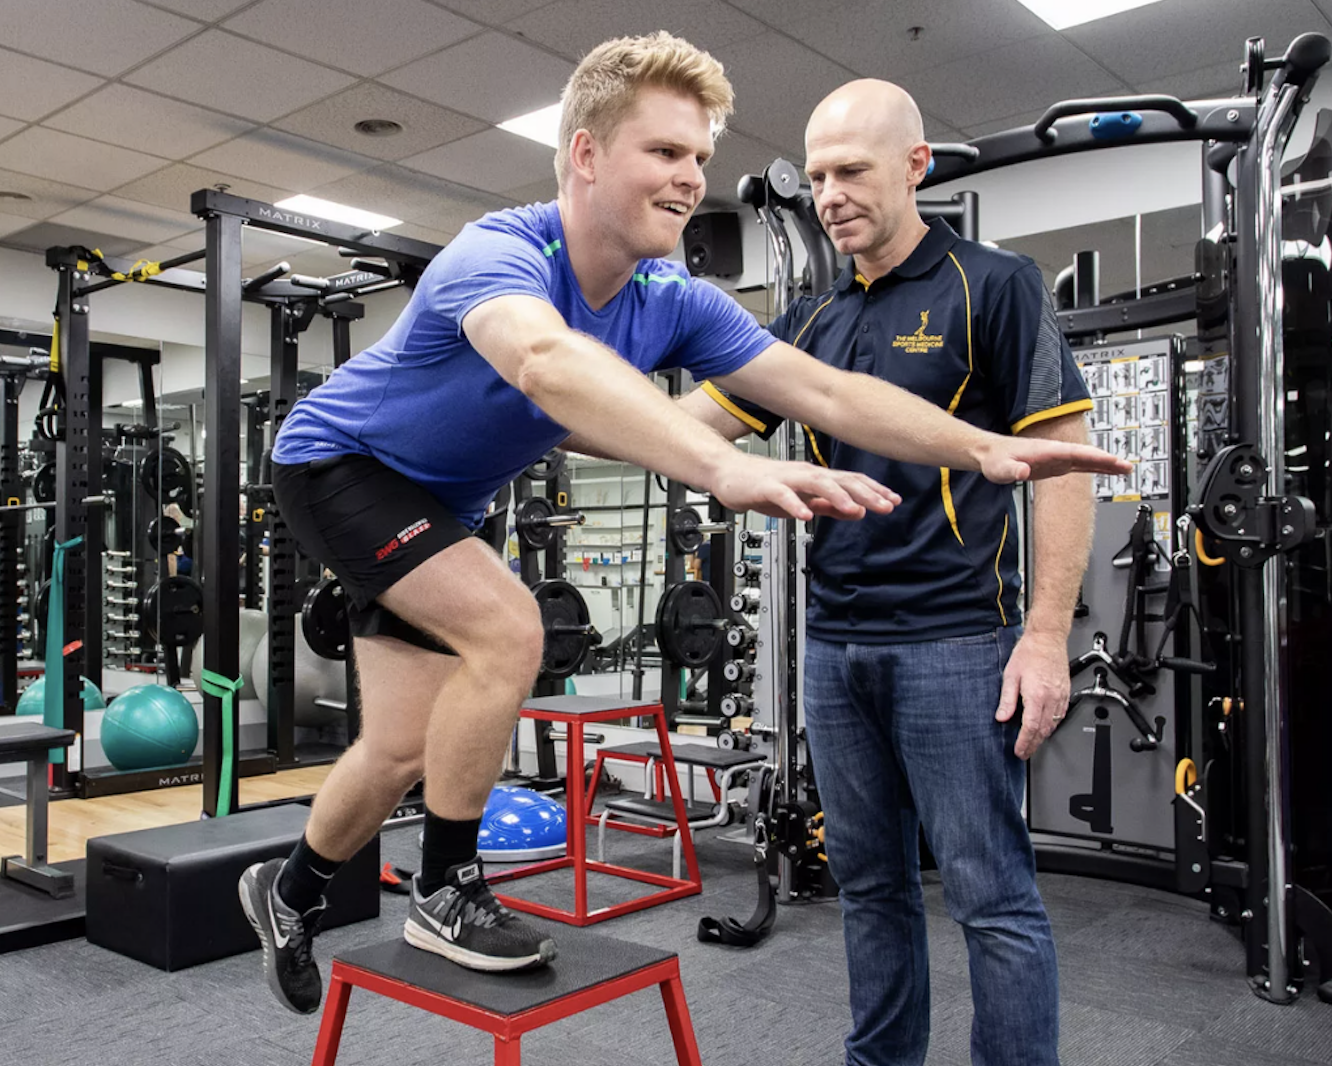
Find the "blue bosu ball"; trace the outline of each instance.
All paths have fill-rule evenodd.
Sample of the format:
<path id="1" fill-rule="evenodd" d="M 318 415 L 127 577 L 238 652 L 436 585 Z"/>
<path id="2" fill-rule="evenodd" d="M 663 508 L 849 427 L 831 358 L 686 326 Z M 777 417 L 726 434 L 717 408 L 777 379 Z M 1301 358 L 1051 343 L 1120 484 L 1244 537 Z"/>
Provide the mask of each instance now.
<path id="1" fill-rule="evenodd" d="M 529 789 L 510 786 L 497 786 L 492 790 L 482 817 L 478 841 L 478 853 L 488 862 L 529 861 L 565 855 L 567 839 L 566 813 L 564 807 L 547 796 Z"/>

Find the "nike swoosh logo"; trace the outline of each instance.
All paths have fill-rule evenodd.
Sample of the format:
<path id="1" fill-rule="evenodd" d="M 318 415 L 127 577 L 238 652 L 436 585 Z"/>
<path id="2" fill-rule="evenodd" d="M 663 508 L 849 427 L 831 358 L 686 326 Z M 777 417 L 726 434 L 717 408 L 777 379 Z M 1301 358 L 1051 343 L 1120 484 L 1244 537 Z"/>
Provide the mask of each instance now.
<path id="1" fill-rule="evenodd" d="M 266 905 L 269 911 L 270 921 L 275 931 L 275 944 L 278 949 L 285 949 L 289 942 L 289 936 L 285 935 L 272 910 L 271 892 L 266 901 Z"/>
<path id="2" fill-rule="evenodd" d="M 441 936 L 451 941 L 456 941 L 462 930 L 462 917 L 460 916 L 455 920 L 451 927 L 447 927 L 424 910 L 419 908 L 417 914 Z"/>

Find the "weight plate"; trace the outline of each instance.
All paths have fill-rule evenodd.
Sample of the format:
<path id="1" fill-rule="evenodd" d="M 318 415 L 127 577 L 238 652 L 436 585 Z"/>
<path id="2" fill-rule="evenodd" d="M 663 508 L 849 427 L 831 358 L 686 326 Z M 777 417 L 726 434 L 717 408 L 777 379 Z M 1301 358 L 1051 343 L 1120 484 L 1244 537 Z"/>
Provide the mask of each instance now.
<path id="1" fill-rule="evenodd" d="M 601 640 L 591 624 L 587 605 L 578 589 L 567 581 L 553 579 L 539 582 L 531 589 L 540 608 L 545 636 L 543 652 L 542 676 L 549 678 L 566 678 L 576 673 L 591 646 Z"/>
<path id="2" fill-rule="evenodd" d="M 543 482 L 551 480 L 563 472 L 567 459 L 566 453 L 557 449 L 553 449 L 527 467 L 523 474 L 531 480 Z"/>
<path id="3" fill-rule="evenodd" d="M 345 593 L 343 587 L 336 578 L 323 578 L 310 589 L 302 603 L 302 631 L 308 645 L 315 654 L 325 659 L 341 661 L 346 659 L 350 630 Z"/>
<path id="4" fill-rule="evenodd" d="M 701 547 L 704 537 L 698 528 L 701 522 L 699 514 L 694 509 L 685 507 L 676 511 L 671 515 L 669 531 L 672 543 L 678 552 L 684 554 L 694 553 Z"/>
<path id="5" fill-rule="evenodd" d="M 54 462 L 47 462 L 40 465 L 35 472 L 31 488 L 32 495 L 35 502 L 42 503 L 56 502 L 56 466 Z"/>
<path id="6" fill-rule="evenodd" d="M 557 529 L 547 524 L 548 520 L 556 514 L 555 504 L 544 497 L 532 497 L 523 501 L 517 508 L 515 522 L 517 534 L 524 544 L 532 550 L 541 550 L 550 546 L 555 540 Z"/>
<path id="7" fill-rule="evenodd" d="M 172 517 L 164 515 L 149 523 L 147 530 L 147 536 L 149 543 L 159 555 L 167 555 L 173 553 L 184 545 L 184 533 L 178 522 Z"/>
<path id="8" fill-rule="evenodd" d="M 143 628 L 149 638 L 164 647 L 190 647 L 202 637 L 204 626 L 204 597 L 202 585 L 195 579 L 181 574 L 164 578 L 152 586 L 144 598 L 141 613 Z"/>
<path id="9" fill-rule="evenodd" d="M 165 447 L 158 450 L 148 452 L 140 462 L 139 477 L 144 491 L 164 506 L 173 503 L 177 504 L 186 516 L 193 517 L 193 473 L 188 460 L 183 454 L 173 448 Z"/>
<path id="10" fill-rule="evenodd" d="M 660 600 L 656 617 L 657 642 L 664 656 L 678 666 L 697 668 L 708 664 L 719 653 L 724 636 L 723 632 L 724 610 L 719 597 L 709 584 L 697 581 L 689 581 L 672 586 Z"/>

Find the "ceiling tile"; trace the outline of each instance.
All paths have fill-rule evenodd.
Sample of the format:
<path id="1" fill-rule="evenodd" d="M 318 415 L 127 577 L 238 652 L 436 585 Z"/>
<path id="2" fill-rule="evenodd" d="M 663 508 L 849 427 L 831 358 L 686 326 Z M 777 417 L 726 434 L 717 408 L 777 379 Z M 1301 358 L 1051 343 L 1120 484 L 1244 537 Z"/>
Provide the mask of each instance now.
<path id="1" fill-rule="evenodd" d="M 965 130 L 962 140 L 967 140 L 1034 124 L 1044 113 L 1045 108 L 1007 116 L 991 121 L 972 126 L 968 126 Z"/>
<path id="2" fill-rule="evenodd" d="M 353 77 L 217 30 L 210 30 L 127 76 L 124 80 L 178 98 L 264 122 L 314 102 L 353 83 Z"/>
<path id="3" fill-rule="evenodd" d="M 226 29 L 316 61 L 366 76 L 372 76 L 452 44 L 478 32 L 481 26 L 420 0 L 299 0 L 265 0 L 226 21 Z"/>
<path id="4" fill-rule="evenodd" d="M 960 131 L 928 115 L 923 115 L 924 132 L 926 140 L 932 143 L 952 143 L 967 140 L 966 136 Z"/>
<path id="5" fill-rule="evenodd" d="M 1168 94 L 1183 100 L 1213 99 L 1230 97 L 1238 94 L 1242 85 L 1241 73 L 1242 61 L 1237 58 L 1231 61 L 1184 73 L 1148 78 L 1135 86 L 1139 91 Z"/>
<path id="6" fill-rule="evenodd" d="M 769 33 L 757 39 L 718 50 L 716 55 L 724 64 L 736 91 L 735 127 L 753 135 L 762 134 L 762 139 L 803 157 L 804 126 L 814 106 L 829 92 L 853 77 L 852 72 L 820 56 L 785 36 Z"/>
<path id="7" fill-rule="evenodd" d="M 0 139 L 7 137 L 24 128 L 27 123 L 18 120 L 2 117 L 0 117 Z"/>
<path id="8" fill-rule="evenodd" d="M 353 174 L 311 190 L 312 195 L 401 219 L 411 219 L 429 211 L 436 201 L 452 194 L 455 188 L 439 178 L 399 166 L 383 166 Z"/>
<path id="9" fill-rule="evenodd" d="M 553 173 L 553 149 L 499 129 L 491 129 L 429 151 L 402 161 L 403 165 L 480 190 L 498 192 L 528 184 Z"/>
<path id="10" fill-rule="evenodd" d="M 45 219 L 95 197 L 97 193 L 84 187 L 74 186 L 11 171 L 0 170 L 0 191 L 24 194 L 28 199 L 18 200 L 6 197 L 0 200 L 5 212 L 33 219 Z"/>
<path id="11" fill-rule="evenodd" d="M 44 124 L 49 127 L 173 159 L 180 159 L 237 136 L 253 128 L 248 122 L 121 84 L 112 84 L 48 119 Z"/>
<path id="12" fill-rule="evenodd" d="M 914 73 L 903 80 L 903 85 L 915 98 L 920 107 L 956 127 L 965 128 L 1060 100 L 1122 90 L 1126 88 L 1058 35 L 1012 44 L 977 56 Z"/>
<path id="13" fill-rule="evenodd" d="M 490 212 L 512 206 L 513 199 L 452 185 L 448 195 L 437 198 L 427 210 L 407 221 L 438 232 L 455 234 L 461 231 L 464 225 Z M 404 232 L 401 227 L 394 232 Z"/>
<path id="14" fill-rule="evenodd" d="M 493 25 L 502 25 L 548 4 L 552 0 L 432 0 L 430 1 L 478 22 Z"/>
<path id="15" fill-rule="evenodd" d="M 188 252 L 194 252 L 203 248 L 205 242 L 201 237 L 193 238 L 187 235 L 177 241 L 161 243 L 135 248 L 132 253 L 134 259 L 143 259 L 156 263 L 166 262 Z M 185 264 L 184 268 L 202 272 L 204 260 L 200 259 L 192 263 Z"/>
<path id="16" fill-rule="evenodd" d="M 76 0 L 4 0 L 6 46 L 94 73 L 117 75 L 199 30 L 198 24 L 130 0 L 98 0 L 97 4 Z"/>
<path id="17" fill-rule="evenodd" d="M 556 0 L 536 12 L 508 23 L 508 28 L 577 60 L 602 42 L 613 37 L 642 35 L 662 30 L 678 34 L 700 48 L 710 51 L 728 44 L 758 36 L 767 31 L 766 26 L 736 9 L 707 0 L 680 0 L 664 6 L 655 0 Z"/>
<path id="18" fill-rule="evenodd" d="M 165 166 L 165 160 L 40 127 L 32 127 L 0 144 L 0 166 L 41 177 L 106 191 Z"/>
<path id="19" fill-rule="evenodd" d="M 416 223 L 407 222 L 393 228 L 391 232 L 395 235 L 435 244 L 442 248 L 450 242 L 456 234 L 455 232 L 439 230 Z"/>
<path id="20" fill-rule="evenodd" d="M 6 50 L 0 48 L 0 113 L 21 119 L 36 120 L 103 84 L 101 79 L 85 73 Z"/>
<path id="21" fill-rule="evenodd" d="M 373 82 L 365 82 L 275 122 L 279 128 L 339 147 L 385 160 L 397 160 L 485 129 L 487 124 Z M 400 133 L 384 137 L 368 136 L 355 131 L 355 123 L 368 118 L 392 119 L 404 127 Z"/>
<path id="22" fill-rule="evenodd" d="M 727 0 L 728 5 L 744 11 L 773 28 L 788 31 L 797 25 L 809 21 L 811 8 L 808 0 Z M 831 0 L 820 8 L 830 13 L 846 5 L 846 0 Z"/>
<path id="23" fill-rule="evenodd" d="M 1307 0 L 1263 0 L 1259 2 L 1218 3 L 1213 0 L 1161 0 L 1114 18 L 1102 19 L 1062 31 L 1065 37 L 1094 59 L 1132 85 L 1165 73 L 1195 69 L 1232 57 L 1237 64 L 1243 61 L 1246 37 L 1265 36 L 1268 56 L 1280 55 L 1292 38 L 1311 29 L 1328 30 L 1326 25 L 1313 25 L 1320 17 Z"/>
<path id="24" fill-rule="evenodd" d="M 375 165 L 371 159 L 289 134 L 269 129 L 261 129 L 197 155 L 190 160 L 194 164 L 258 181 L 271 181 L 303 191 Z"/>
<path id="25" fill-rule="evenodd" d="M 30 218 L 4 213 L 0 213 L 0 238 L 31 226 L 34 221 Z"/>
<path id="26" fill-rule="evenodd" d="M 139 243 L 131 239 L 51 222 L 41 222 L 6 236 L 0 242 L 7 246 L 33 252 L 42 252 L 51 247 L 76 245 L 99 249 L 105 256 L 118 257 L 126 254 Z"/>
<path id="27" fill-rule="evenodd" d="M 340 259 L 336 249 L 320 243 L 307 241 L 255 227 L 247 227 L 243 230 L 242 261 L 247 270 L 261 270 L 281 261 L 289 262 L 296 273 L 312 273 L 320 276 L 348 269 L 348 260 Z M 295 260 L 305 258 L 308 266 L 304 268 L 295 265 Z M 321 253 L 317 265 L 309 257 L 313 253 Z"/>
<path id="28" fill-rule="evenodd" d="M 858 0 L 829 10 L 808 11 L 804 20 L 791 27 L 791 34 L 807 46 L 865 76 L 899 81 L 904 74 L 956 61 L 1013 42 L 1054 34 L 1047 24 L 1018 3 L 996 3 L 992 0 L 949 0 L 948 4 L 931 0 L 896 0 L 889 6 L 878 0 Z M 914 27 L 923 31 L 915 41 L 907 34 Z"/>
<path id="29" fill-rule="evenodd" d="M 497 123 L 555 103 L 574 67 L 566 61 L 499 33 L 491 32 L 385 75 L 380 80 L 402 90 L 462 112 Z"/>
<path id="30" fill-rule="evenodd" d="M 779 148 L 734 130 L 729 130 L 717 140 L 714 155 L 706 167 L 707 187 L 706 197 L 709 202 L 731 206 L 737 203 L 737 186 L 741 177 L 750 174 L 760 174 L 775 160 L 784 155 Z"/>
<path id="31" fill-rule="evenodd" d="M 216 21 L 255 1 L 253 0 L 148 0 L 153 6 L 170 9 L 183 15 L 209 22 Z"/>
<path id="32" fill-rule="evenodd" d="M 558 181 L 552 173 L 548 178 L 539 179 L 529 184 L 508 190 L 506 194 L 519 204 L 545 203 L 557 199 L 558 195 Z"/>
<path id="33" fill-rule="evenodd" d="M 187 164 L 179 163 L 148 176 L 115 189 L 116 196 L 182 211 L 188 211 L 192 194 L 196 191 L 223 185 L 230 194 L 253 199 L 270 204 L 293 195 L 294 191 Z"/>
<path id="34" fill-rule="evenodd" d="M 143 242 L 160 242 L 199 230 L 203 224 L 198 218 L 187 212 L 170 210 L 113 196 L 105 196 L 81 205 L 52 218 L 52 222 L 78 228 L 113 234 Z"/>

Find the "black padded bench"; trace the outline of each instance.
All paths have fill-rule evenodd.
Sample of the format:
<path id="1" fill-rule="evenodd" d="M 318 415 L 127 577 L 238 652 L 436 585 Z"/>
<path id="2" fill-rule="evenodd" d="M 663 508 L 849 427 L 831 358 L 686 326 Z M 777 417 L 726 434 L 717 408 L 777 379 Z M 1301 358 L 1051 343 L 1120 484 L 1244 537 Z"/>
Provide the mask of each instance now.
<path id="1" fill-rule="evenodd" d="M 75 740 L 75 733 L 71 730 L 48 727 L 35 718 L 25 717 L 7 721 L 0 720 L 0 763 L 27 762 L 25 855 L 0 858 L 0 875 L 40 890 L 57 899 L 69 898 L 74 892 L 74 878 L 70 872 L 47 865 L 49 794 L 47 776 L 49 751 L 54 748 L 68 748 Z"/>
<path id="2" fill-rule="evenodd" d="M 618 797 L 608 800 L 599 816 L 592 813 L 591 804 L 604 760 L 618 760 L 636 762 L 645 765 L 645 791 L 650 791 L 653 771 L 661 772 L 661 744 L 656 741 L 643 741 L 629 744 L 599 748 L 593 774 L 593 786 L 586 808 L 586 820 L 598 825 L 598 859 L 603 862 L 606 827 L 642 830 L 643 825 L 657 827 L 656 835 L 675 833 L 673 848 L 673 869 L 678 877 L 679 859 L 679 838 L 674 810 L 670 802 L 649 797 Z M 690 767 L 685 808 L 690 830 L 726 825 L 730 818 L 731 806 L 728 797 L 734 777 L 741 772 L 762 767 L 766 756 L 754 752 L 722 749 L 711 745 L 683 743 L 672 745 L 671 750 L 677 765 Z M 693 771 L 694 766 L 708 771 L 716 791 L 716 803 L 703 804 L 695 801 Z"/>

